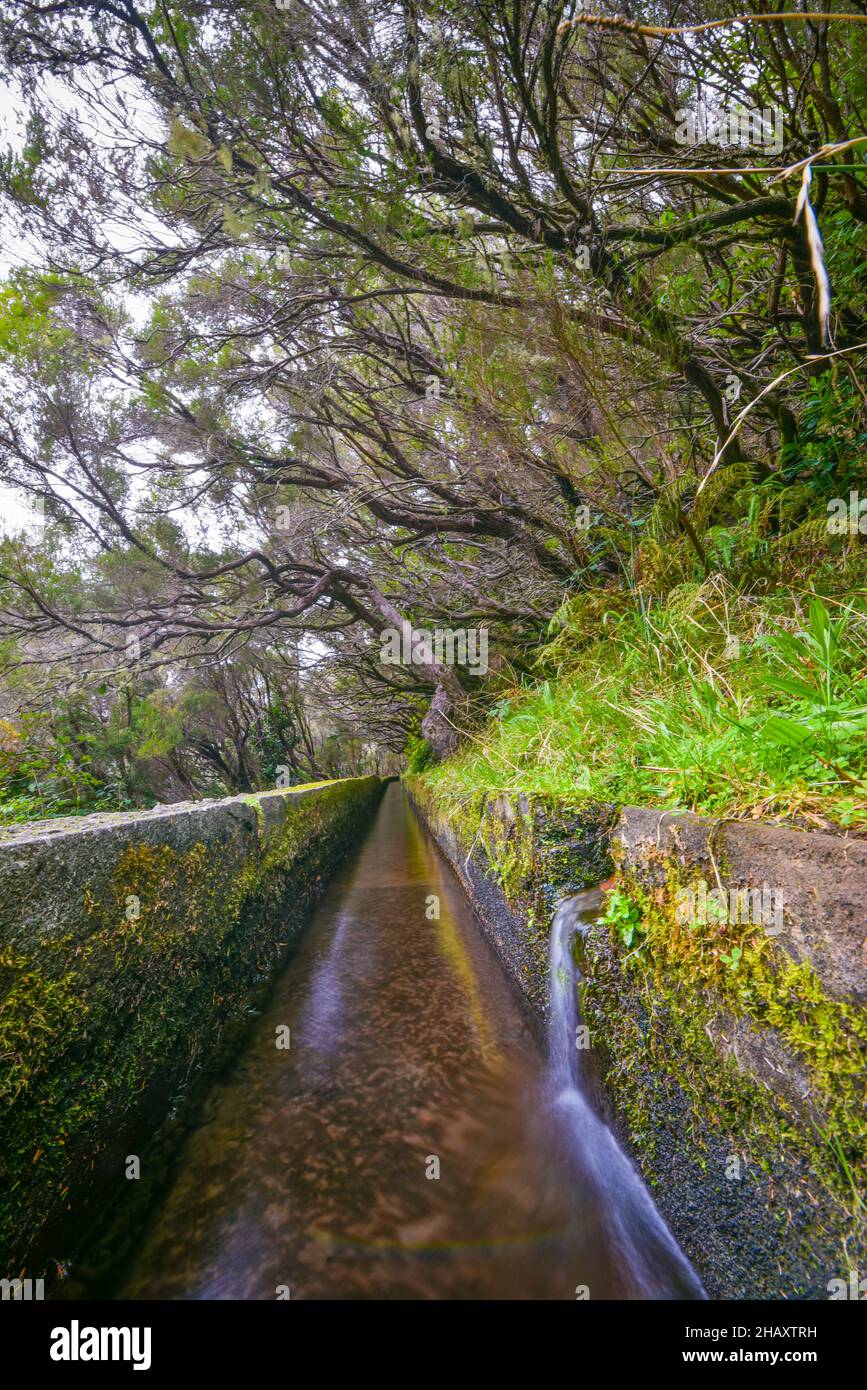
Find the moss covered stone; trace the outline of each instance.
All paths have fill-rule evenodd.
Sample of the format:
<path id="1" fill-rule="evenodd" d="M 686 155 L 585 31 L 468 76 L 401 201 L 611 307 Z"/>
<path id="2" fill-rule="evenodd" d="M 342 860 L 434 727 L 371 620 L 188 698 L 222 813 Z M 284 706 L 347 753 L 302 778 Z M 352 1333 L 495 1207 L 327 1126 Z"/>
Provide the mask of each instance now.
<path id="1" fill-rule="evenodd" d="M 547 937 L 557 898 L 608 877 L 617 858 L 616 900 L 578 945 L 583 975 L 582 1010 L 591 1035 L 588 1073 L 603 1082 L 599 1103 L 651 1187 L 667 1220 L 714 1297 L 828 1297 L 828 1283 L 867 1266 L 863 1201 L 867 1040 L 864 922 L 867 918 L 867 843 L 861 839 L 629 807 L 616 819 L 611 806 L 588 807 L 543 797 L 457 797 L 423 776 L 410 779 L 410 792 L 454 866 L 508 969 L 539 1018 L 547 1016 Z M 678 909 L 684 892 L 702 879 L 738 891 L 772 885 L 785 901 L 785 930 L 777 936 L 752 920 L 687 920 Z"/>
<path id="2" fill-rule="evenodd" d="M 383 786 L 376 778 L 360 778 L 252 797 L 160 808 L 156 813 L 91 818 L 58 828 L 56 822 L 24 828 L 0 844 L 0 1053 L 3 1057 L 0 1207 L 0 1248 L 6 1273 L 49 1274 L 71 1261 L 97 1264 L 98 1229 L 112 1203 L 141 1200 L 125 1173 L 126 1155 L 167 1150 L 164 1140 L 178 1113 L 236 1044 L 251 1007 L 282 960 L 334 863 L 367 822 Z"/>

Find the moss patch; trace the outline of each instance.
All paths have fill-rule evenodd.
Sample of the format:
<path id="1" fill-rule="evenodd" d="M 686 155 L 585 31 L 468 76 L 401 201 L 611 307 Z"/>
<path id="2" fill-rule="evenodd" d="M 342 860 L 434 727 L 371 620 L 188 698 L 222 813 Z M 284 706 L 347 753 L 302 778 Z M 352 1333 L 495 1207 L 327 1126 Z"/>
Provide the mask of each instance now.
<path id="1" fill-rule="evenodd" d="M 108 840 L 92 840 L 93 870 L 81 893 L 60 906 L 62 930 L 30 903 L 30 924 L 0 954 L 0 1052 L 3 1058 L 0 1212 L 0 1241 L 10 1273 L 45 1274 L 94 1243 L 94 1221 L 113 1200 L 135 1198 L 123 1171 L 127 1153 L 142 1154 L 157 1141 L 168 1117 L 223 1059 L 257 992 L 273 974 L 333 863 L 364 825 L 383 786 L 374 778 L 334 782 L 306 794 L 258 798 L 254 816 L 232 812 L 229 802 L 197 811 L 192 830 L 179 814 L 139 823 L 127 844 L 115 829 Z M 82 854 L 83 827 L 68 850 L 53 844 L 40 851 L 50 855 Z M 109 846 L 115 861 L 104 862 Z"/>
<path id="2" fill-rule="evenodd" d="M 591 971 L 582 1006 L 592 1033 L 607 1053 L 606 1088 L 625 1123 L 626 1136 L 652 1185 L 669 1179 L 669 1153 L 660 1149 L 660 1134 L 673 1127 L 692 1164 L 724 1183 L 742 1177 L 737 1159 L 762 1194 L 762 1204 L 784 1248 L 798 1247 L 786 1293 L 798 1296 L 863 1261 L 865 1233 L 859 1190 L 863 1185 L 865 1148 L 864 1075 L 867 1070 L 867 1022 L 853 1004 L 827 996 L 809 962 L 793 962 L 758 925 L 680 921 L 674 906 L 679 885 L 676 868 L 671 865 L 667 885 L 648 892 L 633 879 L 622 879 L 607 914 L 590 932 L 584 947 Z M 726 1155 L 733 1171 L 719 1171 L 720 1155 Z M 626 941 L 624 902 L 633 933 Z"/>
<path id="3" fill-rule="evenodd" d="M 715 1297 L 827 1297 L 827 1281 L 867 1264 L 862 1201 L 865 1138 L 864 1077 L 867 1072 L 867 1022 L 854 1003 L 825 986 L 809 961 L 793 959 L 760 925 L 688 922 L 675 910 L 683 887 L 675 859 L 648 848 L 639 875 L 621 872 L 602 920 L 575 942 L 583 974 L 582 1007 L 593 1045 L 587 1061 L 589 1082 L 602 1082 L 601 1105 L 654 1191 L 667 1219 Z M 616 808 L 541 796 L 459 794 L 446 781 L 425 775 L 407 779 L 411 793 L 459 869 L 469 856 L 476 873 L 463 876 L 477 907 L 487 902 L 485 879 L 497 885 L 501 903 L 518 916 L 518 935 L 505 962 L 538 1011 L 547 997 L 547 938 L 556 897 L 609 877 L 612 867 L 607 834 Z M 731 879 L 723 853 L 716 860 L 721 875 Z"/>

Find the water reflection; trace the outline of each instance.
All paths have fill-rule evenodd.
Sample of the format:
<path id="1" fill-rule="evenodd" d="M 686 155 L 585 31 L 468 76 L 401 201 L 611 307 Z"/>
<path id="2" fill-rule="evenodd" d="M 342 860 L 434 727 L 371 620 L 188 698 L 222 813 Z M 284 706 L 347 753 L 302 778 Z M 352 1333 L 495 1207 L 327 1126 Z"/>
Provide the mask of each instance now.
<path id="1" fill-rule="evenodd" d="M 289 1286 L 292 1299 L 573 1299 L 577 1286 L 588 1286 L 591 1298 L 678 1296 L 698 1290 L 664 1228 L 647 1221 L 645 1203 L 627 1195 L 619 1220 L 641 1219 L 641 1271 L 635 1275 L 636 1251 L 617 1236 L 617 1191 L 601 1191 L 584 1150 L 582 1128 L 598 1142 L 595 1117 L 577 1116 L 551 1092 L 546 1062 L 452 875 L 411 813 L 401 789 L 390 786 L 370 835 L 328 888 L 297 953 L 226 1083 L 214 1089 L 203 1123 L 188 1138 L 173 1186 L 118 1293 L 124 1298 L 275 1299 L 278 1286 Z M 289 1051 L 275 1047 L 278 1027 L 292 1030 Z M 429 895 L 440 898 L 439 919 L 425 916 Z"/>

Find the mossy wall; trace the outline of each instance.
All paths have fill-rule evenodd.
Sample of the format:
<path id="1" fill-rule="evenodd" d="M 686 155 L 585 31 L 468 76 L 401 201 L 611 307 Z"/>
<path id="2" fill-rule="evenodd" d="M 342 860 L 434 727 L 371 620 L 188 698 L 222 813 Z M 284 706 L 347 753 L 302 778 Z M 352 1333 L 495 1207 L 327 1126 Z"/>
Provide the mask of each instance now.
<path id="1" fill-rule="evenodd" d="M 867 1140 L 867 1017 L 863 1008 L 867 994 L 867 841 L 745 822 L 715 822 L 696 816 L 626 808 L 613 839 L 619 882 L 618 910 L 592 928 L 585 942 L 584 1019 L 607 1054 L 606 1086 L 628 1143 L 683 1246 L 705 1276 L 710 1292 L 727 1297 L 828 1298 L 833 1283 L 867 1267 L 863 1197 Z M 705 882 L 711 891 L 769 888 L 781 911 L 764 920 L 757 913 L 688 910 Z"/>
<path id="2" fill-rule="evenodd" d="M 68 1265 L 99 1267 L 99 1232 L 112 1205 L 122 1199 L 128 1212 L 153 1186 L 127 1179 L 127 1156 L 139 1155 L 146 1180 L 165 1158 L 178 1116 L 241 1038 L 251 1010 L 288 951 L 335 862 L 368 823 L 384 785 L 372 776 L 220 801 L 167 806 L 151 812 L 42 823 L 4 833 L 0 840 L 0 1260 L 7 1275 L 54 1276 Z"/>
<path id="3" fill-rule="evenodd" d="M 456 870 L 506 966 L 539 1019 L 547 1015 L 548 937 L 555 900 L 608 877 L 617 896 L 581 942 L 582 1010 L 592 1043 L 585 1059 L 592 1082 L 603 1080 L 603 1113 L 629 1151 L 711 1297 L 828 1298 L 831 1283 L 867 1269 L 863 1196 L 867 1059 L 867 840 L 643 809 L 575 806 L 542 797 L 479 797 L 459 802 L 434 794 L 422 776 L 409 779 L 410 794 Z M 729 890 L 770 888 L 782 905 L 782 931 L 776 921 L 694 920 L 681 909 L 702 882 Z"/>
<path id="4" fill-rule="evenodd" d="M 435 794 L 422 774 L 403 779 L 411 800 L 442 849 L 466 890 L 483 928 L 524 999 L 540 1033 L 547 1021 L 549 936 L 554 904 L 561 898 L 599 881 L 612 871 L 608 837 L 614 814 L 611 805 L 574 805 L 562 799 L 522 795 L 478 796 L 458 801 Z"/>

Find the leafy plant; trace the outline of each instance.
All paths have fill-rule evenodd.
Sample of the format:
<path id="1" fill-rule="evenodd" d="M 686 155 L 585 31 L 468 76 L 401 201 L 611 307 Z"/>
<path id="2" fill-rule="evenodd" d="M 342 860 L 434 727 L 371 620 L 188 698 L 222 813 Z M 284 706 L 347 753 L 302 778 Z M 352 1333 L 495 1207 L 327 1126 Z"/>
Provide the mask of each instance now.
<path id="1" fill-rule="evenodd" d="M 783 747 L 812 755 L 850 781 L 860 782 L 840 765 L 856 754 L 857 746 L 867 733 L 867 679 L 861 673 L 862 651 L 845 641 L 854 609 L 846 609 L 846 615 L 834 621 L 822 600 L 814 599 L 810 602 L 807 628 L 793 633 L 779 627 L 763 639 L 766 647 L 782 667 L 784 672 L 770 671 L 767 678 L 770 687 L 794 699 L 796 708 L 790 713 L 770 714 L 761 726 L 760 734 Z"/>
<path id="2" fill-rule="evenodd" d="M 614 928 L 617 932 L 623 945 L 628 948 L 632 947 L 635 940 L 643 934 L 642 916 L 640 906 L 619 888 L 614 888 L 608 894 L 605 913 L 598 919 L 599 923 Z"/>
<path id="3" fill-rule="evenodd" d="M 407 760 L 406 771 L 411 774 L 417 774 L 429 767 L 433 760 L 433 755 L 428 741 L 417 735 L 410 735 L 407 740 L 406 747 Z"/>

